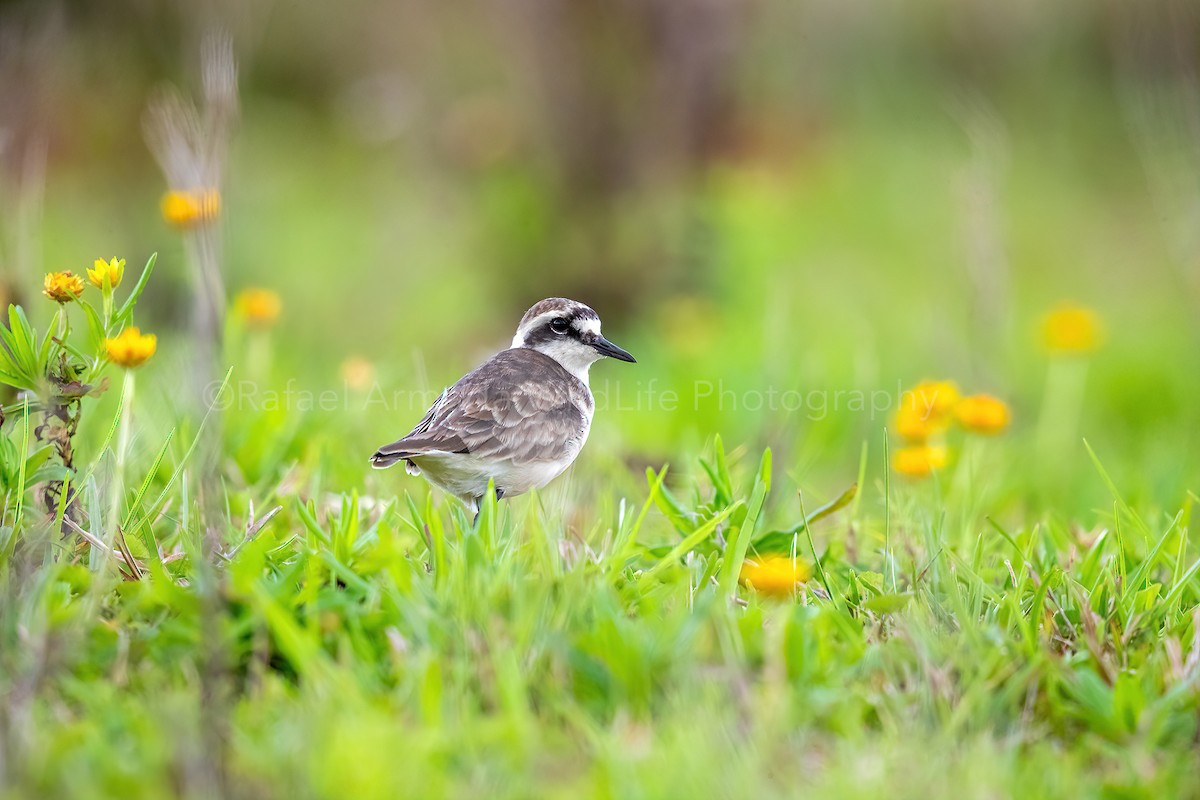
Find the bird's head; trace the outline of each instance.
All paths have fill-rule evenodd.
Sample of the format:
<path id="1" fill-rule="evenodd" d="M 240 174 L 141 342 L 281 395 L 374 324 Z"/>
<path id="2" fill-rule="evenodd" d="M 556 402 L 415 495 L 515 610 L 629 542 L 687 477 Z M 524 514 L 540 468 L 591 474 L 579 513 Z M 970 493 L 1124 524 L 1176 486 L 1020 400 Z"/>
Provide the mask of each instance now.
<path id="1" fill-rule="evenodd" d="M 588 369 L 592 363 L 606 356 L 629 362 L 635 362 L 635 358 L 629 353 L 601 336 L 601 322 L 595 311 L 587 305 L 564 298 L 548 298 L 537 303 L 526 312 L 512 341 L 512 347 L 533 349 L 552 358 L 573 374 L 586 379 Z"/>

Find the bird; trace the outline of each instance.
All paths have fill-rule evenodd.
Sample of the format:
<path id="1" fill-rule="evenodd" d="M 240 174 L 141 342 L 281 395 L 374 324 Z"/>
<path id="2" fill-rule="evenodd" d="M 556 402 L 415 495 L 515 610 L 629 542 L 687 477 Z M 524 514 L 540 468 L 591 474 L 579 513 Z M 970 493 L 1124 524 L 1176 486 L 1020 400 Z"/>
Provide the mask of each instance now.
<path id="1" fill-rule="evenodd" d="M 509 348 L 498 353 L 443 391 L 417 425 L 404 437 L 375 451 L 369 461 L 378 470 L 403 462 L 409 474 L 421 476 L 463 502 L 477 516 L 491 481 L 498 499 L 512 497 L 546 485 L 569 467 L 586 443 L 596 404 L 589 385 L 590 366 L 605 356 L 636 364 L 634 356 L 601 335 L 601 319 L 591 307 L 570 299 L 555 297 L 536 302 L 522 317 Z"/>

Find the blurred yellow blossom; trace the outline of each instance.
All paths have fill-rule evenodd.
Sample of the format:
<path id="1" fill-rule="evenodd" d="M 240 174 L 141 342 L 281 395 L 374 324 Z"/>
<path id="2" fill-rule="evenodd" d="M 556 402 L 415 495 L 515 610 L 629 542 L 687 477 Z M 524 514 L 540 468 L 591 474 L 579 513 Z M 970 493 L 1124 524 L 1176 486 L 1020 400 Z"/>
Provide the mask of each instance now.
<path id="1" fill-rule="evenodd" d="M 62 304 L 78 299 L 84 289 L 84 284 L 82 278 L 74 275 L 71 271 L 50 272 L 45 276 L 43 293 L 53 301 Z"/>
<path id="2" fill-rule="evenodd" d="M 892 458 L 892 465 L 894 470 L 899 473 L 911 477 L 926 477 L 936 470 L 942 469 L 947 463 L 948 457 L 947 447 L 922 444 L 901 447 L 895 451 Z"/>
<path id="3" fill-rule="evenodd" d="M 142 334 L 137 326 L 124 329 L 116 338 L 108 338 L 105 342 L 106 350 L 109 360 L 121 367 L 130 368 L 140 366 L 156 352 L 156 336 L 152 334 Z"/>
<path id="4" fill-rule="evenodd" d="M 781 555 L 765 555 L 744 560 L 739 580 L 759 593 L 774 597 L 787 598 L 793 595 L 798 584 L 805 582 L 810 576 L 810 569 L 804 561 Z"/>
<path id="5" fill-rule="evenodd" d="M 1044 316 L 1042 323 L 1042 337 L 1045 348 L 1052 353 L 1067 354 L 1081 354 L 1094 351 L 1102 344 L 1104 337 L 1103 323 L 1098 313 L 1089 308 L 1071 303 L 1062 303 Z"/>
<path id="6" fill-rule="evenodd" d="M 161 203 L 161 212 L 164 219 L 175 228 L 187 229 L 215 219 L 220 211 L 220 193 L 215 189 L 211 188 L 189 190 L 171 190 L 164 194 Z"/>
<path id="7" fill-rule="evenodd" d="M 964 398 L 955 406 L 954 415 L 961 427 L 970 432 L 988 435 L 996 434 L 1002 431 L 1009 425 L 1011 417 L 1009 406 L 994 396 L 983 394 L 978 394 Z"/>
<path id="8" fill-rule="evenodd" d="M 912 441 L 923 441 L 933 435 L 947 429 L 951 420 L 951 412 L 961 396 L 955 382 L 945 380 L 937 381 L 925 380 L 903 393 L 894 420 L 895 431 L 899 436 Z"/>
<path id="9" fill-rule="evenodd" d="M 279 295 L 272 290 L 261 288 L 249 288 L 240 292 L 235 300 L 235 312 L 252 327 L 269 327 L 277 321 L 282 311 L 282 301 Z"/>
<path id="10" fill-rule="evenodd" d="M 367 389 L 374 383 L 376 374 L 374 365 L 367 359 L 360 356 L 352 356 L 347 358 L 342 362 L 340 372 L 344 382 L 351 390 L 360 391 Z"/>
<path id="11" fill-rule="evenodd" d="M 99 259 L 95 260 L 94 267 L 86 270 L 90 282 L 98 288 L 104 289 L 104 282 L 106 277 L 111 288 L 118 287 L 123 277 L 126 260 L 113 257 L 109 262 Z"/>

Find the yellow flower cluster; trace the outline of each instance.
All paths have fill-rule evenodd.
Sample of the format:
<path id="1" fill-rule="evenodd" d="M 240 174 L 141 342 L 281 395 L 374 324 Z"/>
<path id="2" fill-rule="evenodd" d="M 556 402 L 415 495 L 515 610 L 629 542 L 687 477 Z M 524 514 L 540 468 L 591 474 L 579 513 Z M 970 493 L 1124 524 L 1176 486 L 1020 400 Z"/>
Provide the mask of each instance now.
<path id="1" fill-rule="evenodd" d="M 764 555 L 744 560 L 740 575 L 740 582 L 762 595 L 779 598 L 789 598 L 793 596 L 798 585 L 808 580 L 811 574 L 809 567 L 804 561 L 781 555 Z"/>
<path id="2" fill-rule="evenodd" d="M 152 334 L 142 334 L 138 327 L 130 327 L 121 331 L 117 337 L 106 339 L 105 344 L 107 355 L 110 361 L 124 368 L 133 368 L 141 365 L 156 352 L 156 336 Z"/>
<path id="3" fill-rule="evenodd" d="M 948 448 L 944 445 L 932 445 L 925 443 L 916 443 L 906 445 L 896 450 L 893 455 L 892 462 L 893 469 L 901 474 L 911 477 L 925 477 L 945 467 L 948 462 Z"/>
<path id="4" fill-rule="evenodd" d="M 1011 420 L 1010 408 L 1001 400 L 991 395 L 979 394 L 963 397 L 953 381 L 925 380 L 903 393 L 894 420 L 893 428 L 905 444 L 893 452 L 892 467 L 896 472 L 911 477 L 925 477 L 945 467 L 949 460 L 949 451 L 943 440 L 944 435 L 951 426 L 956 424 L 966 432 L 983 435 L 995 435 L 1007 428 Z"/>
<path id="5" fill-rule="evenodd" d="M 200 188 L 189 190 L 171 190 L 164 194 L 161 201 L 161 212 L 164 220 L 174 227 L 186 230 L 216 219 L 220 212 L 221 201 L 219 191 L 214 188 Z"/>
<path id="6" fill-rule="evenodd" d="M 902 394 L 894 422 L 894 428 L 898 435 L 907 440 L 924 441 L 946 430 L 951 421 L 953 409 L 960 399 L 958 387 L 952 382 L 925 380 Z"/>
<path id="7" fill-rule="evenodd" d="M 70 271 L 57 271 L 45 274 L 43 293 L 48 298 L 60 304 L 64 304 L 79 299 L 85 288 L 83 278 Z M 94 262 L 94 268 L 87 268 L 86 272 L 89 280 L 94 286 L 103 290 L 107 281 L 109 289 L 116 288 L 120 283 L 124 274 L 125 260 L 114 257 L 108 262 L 98 258 Z"/>
<path id="8" fill-rule="evenodd" d="M 157 338 L 152 334 L 142 334 L 138 328 L 130 327 L 121 331 L 117 336 L 105 339 L 105 349 L 108 359 L 119 366 L 129 368 L 140 366 L 156 352 Z M 62 305 L 79 299 L 85 288 L 84 280 L 70 271 L 59 271 L 46 274 L 44 281 L 44 295 Z M 106 305 L 112 300 L 112 290 L 119 286 L 123 278 L 126 260 L 114 257 L 108 261 L 96 259 L 92 268 L 86 269 L 89 282 L 103 292 Z"/>

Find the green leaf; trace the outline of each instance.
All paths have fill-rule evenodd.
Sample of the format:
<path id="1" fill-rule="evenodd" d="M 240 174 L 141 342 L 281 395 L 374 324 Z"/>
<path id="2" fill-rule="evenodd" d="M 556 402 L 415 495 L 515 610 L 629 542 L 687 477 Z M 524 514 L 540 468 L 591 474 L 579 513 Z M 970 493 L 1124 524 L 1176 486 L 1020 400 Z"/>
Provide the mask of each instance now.
<path id="1" fill-rule="evenodd" d="M 891 614 L 899 611 L 905 607 L 912 598 L 911 593 L 901 593 L 899 594 L 879 594 L 867 600 L 862 606 L 875 614 Z"/>
<path id="2" fill-rule="evenodd" d="M 713 533 L 717 526 L 736 509 L 742 505 L 741 500 L 725 509 L 692 532 L 673 548 L 653 567 L 644 574 L 644 578 L 653 578 L 669 567 L 677 563 L 678 559 L 693 549 Z"/>
<path id="3" fill-rule="evenodd" d="M 753 544 L 755 551 L 761 553 L 774 552 L 785 553 L 790 552 L 795 537 L 808 526 L 819 520 L 829 516 L 849 505 L 857 495 L 858 483 L 852 485 L 834 500 L 820 507 L 809 514 L 798 524 L 790 529 L 772 531 L 764 534 L 756 539 Z"/>
<path id="4" fill-rule="evenodd" d="M 22 367 L 27 376 L 41 375 L 45 371 L 38 368 L 37 355 L 35 348 L 36 336 L 28 321 L 23 309 L 18 305 L 9 305 L 10 328 L 15 342 L 14 356 Z"/>
<path id="5" fill-rule="evenodd" d="M 16 489 L 16 508 L 13 526 L 14 531 L 19 530 L 24 506 L 23 499 L 27 483 L 26 460 L 21 460 Z M 30 433 L 30 416 L 28 396 L 26 396 L 23 410 L 21 432 L 22 432 L 19 447 L 23 449 L 28 444 Z"/>
<path id="6" fill-rule="evenodd" d="M 730 532 L 721 569 L 720 585 L 723 592 L 729 597 L 736 591 L 738 578 L 740 571 L 756 529 L 761 519 L 761 513 L 770 489 L 772 468 L 771 449 L 767 448 L 763 453 L 759 469 L 747 508 L 747 515 L 742 524 Z"/>
<path id="7" fill-rule="evenodd" d="M 25 377 L 15 374 L 6 370 L 0 369 L 0 383 L 22 390 L 35 391 L 37 387 Z M 1 347 L 0 352 L 4 352 Z M 0 329 L 4 329 L 1 325 Z"/>
<path id="8" fill-rule="evenodd" d="M 142 273 L 126 301 L 114 315 L 113 320 L 113 328 L 119 328 L 130 321 L 137 301 L 143 291 L 156 263 L 157 253 L 153 253 L 149 258 Z"/>
<path id="9" fill-rule="evenodd" d="M 87 302 L 81 299 L 79 303 L 84 312 L 88 330 L 88 349 L 93 353 L 93 357 L 99 356 L 103 353 L 107 334 L 104 324 L 98 312 Z"/>
<path id="10" fill-rule="evenodd" d="M 670 521 L 679 533 L 686 536 L 695 528 L 696 520 L 696 514 L 686 511 L 679 502 L 659 479 L 658 474 L 651 468 L 647 468 L 647 482 L 653 488 L 657 486 L 657 491 L 653 492 L 654 500 L 657 507 Z"/>

